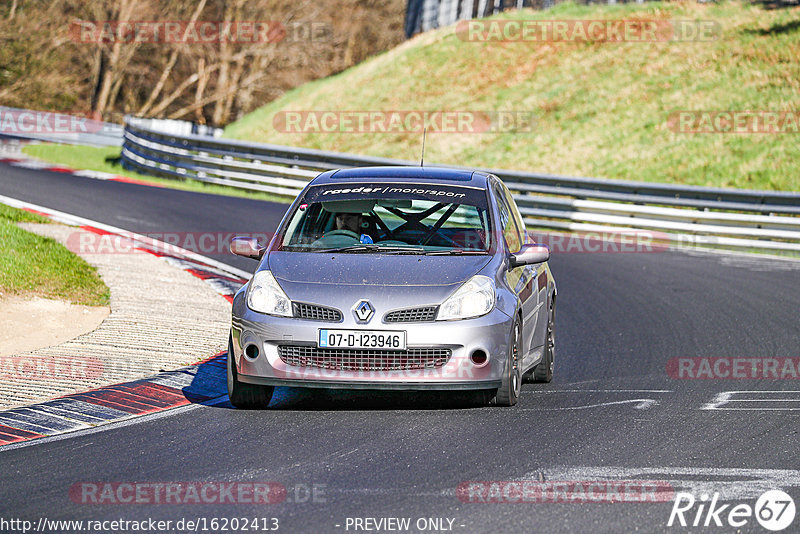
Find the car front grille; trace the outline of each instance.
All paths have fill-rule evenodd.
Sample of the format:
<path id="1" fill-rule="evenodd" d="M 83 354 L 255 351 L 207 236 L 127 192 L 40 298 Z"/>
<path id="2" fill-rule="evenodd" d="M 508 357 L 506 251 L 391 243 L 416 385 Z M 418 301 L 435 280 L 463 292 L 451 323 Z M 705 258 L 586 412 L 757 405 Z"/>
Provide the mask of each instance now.
<path id="1" fill-rule="evenodd" d="M 383 371 L 406 370 L 440 368 L 447 363 L 451 355 L 451 350 L 435 348 L 420 348 L 388 351 L 365 349 L 341 349 L 319 348 L 311 346 L 285 345 L 278 347 L 278 353 L 281 360 L 287 365 L 346 371 Z"/>
<path id="2" fill-rule="evenodd" d="M 427 322 L 434 321 L 438 307 L 434 306 L 411 308 L 393 311 L 386 314 L 383 320 L 388 323 L 397 322 Z"/>
<path id="3" fill-rule="evenodd" d="M 333 322 L 341 322 L 343 317 L 341 312 L 336 309 L 310 304 L 293 302 L 292 305 L 294 318 L 320 321 Z"/>

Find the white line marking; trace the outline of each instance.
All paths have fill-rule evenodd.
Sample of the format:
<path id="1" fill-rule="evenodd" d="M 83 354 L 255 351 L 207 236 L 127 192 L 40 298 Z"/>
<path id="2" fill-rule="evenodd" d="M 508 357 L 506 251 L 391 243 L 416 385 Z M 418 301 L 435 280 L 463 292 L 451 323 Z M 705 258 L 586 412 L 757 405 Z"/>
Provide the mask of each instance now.
<path id="1" fill-rule="evenodd" d="M 800 407 L 792 407 L 790 406 L 769 408 L 756 405 L 751 407 L 724 407 L 735 402 L 751 402 L 755 403 L 766 402 L 782 402 L 789 403 L 800 402 L 800 391 L 773 391 L 745 390 L 743 391 L 727 391 L 718 393 L 714 396 L 713 400 L 701 406 L 700 410 L 713 410 L 760 411 L 800 411 Z M 733 396 L 741 394 L 764 395 L 774 394 L 781 395 L 799 395 L 795 398 L 736 398 Z"/>
<path id="2" fill-rule="evenodd" d="M 588 405 L 568 407 L 550 408 L 520 408 L 521 410 L 532 411 L 554 411 L 575 410 L 595 408 L 606 406 L 636 403 L 636 404 L 633 408 L 641 410 L 647 409 L 659 403 L 655 399 L 631 399 L 630 400 L 606 402 Z"/>
<path id="3" fill-rule="evenodd" d="M 529 393 L 602 393 L 673 393 L 674 390 L 641 389 L 567 389 L 562 390 L 526 390 L 526 395 Z"/>
<path id="4" fill-rule="evenodd" d="M 669 482 L 675 491 L 687 491 L 695 495 L 720 493 L 720 500 L 740 500 L 756 498 L 766 491 L 777 489 L 785 490 L 800 487 L 800 470 L 784 469 L 759 469 L 703 467 L 663 467 L 641 468 L 611 466 L 607 467 L 578 467 L 560 466 L 544 470 L 548 480 L 647 480 Z M 521 480 L 538 480 L 539 469 L 526 474 Z"/>
<path id="5" fill-rule="evenodd" d="M 56 166 L 55 164 L 47 162 L 35 160 L 24 160 L 10 163 L 11 166 L 29 169 L 38 170 L 48 169 Z"/>
<path id="6" fill-rule="evenodd" d="M 118 175 L 110 173 L 100 171 L 88 170 L 75 170 L 72 174 L 76 176 L 89 178 L 103 180 L 113 180 L 118 178 Z"/>
<path id="7" fill-rule="evenodd" d="M 800 398 L 796 399 L 731 399 L 727 402 L 800 402 Z"/>

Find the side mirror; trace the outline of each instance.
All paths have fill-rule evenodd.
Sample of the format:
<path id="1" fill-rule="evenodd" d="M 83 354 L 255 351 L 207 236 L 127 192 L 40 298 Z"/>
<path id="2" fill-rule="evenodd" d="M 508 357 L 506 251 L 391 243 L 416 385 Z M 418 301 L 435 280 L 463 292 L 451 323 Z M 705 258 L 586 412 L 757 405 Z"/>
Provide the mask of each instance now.
<path id="1" fill-rule="evenodd" d="M 234 237 L 231 241 L 230 246 L 230 250 L 233 254 L 249 258 L 260 260 L 265 252 L 266 247 L 261 245 L 255 238 L 241 237 Z"/>
<path id="2" fill-rule="evenodd" d="M 514 268 L 525 265 L 529 265 L 541 263 L 549 260 L 550 256 L 550 249 L 546 244 L 527 244 L 522 246 L 519 252 L 510 256 L 510 268 Z"/>

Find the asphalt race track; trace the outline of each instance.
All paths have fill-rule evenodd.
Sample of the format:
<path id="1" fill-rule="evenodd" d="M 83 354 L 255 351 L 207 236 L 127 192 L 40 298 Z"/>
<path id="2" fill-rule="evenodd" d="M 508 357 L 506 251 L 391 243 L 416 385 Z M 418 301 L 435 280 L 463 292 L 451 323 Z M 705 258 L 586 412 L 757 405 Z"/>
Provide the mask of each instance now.
<path id="1" fill-rule="evenodd" d="M 782 488 L 800 504 L 800 382 L 785 374 L 784 379 L 676 379 L 668 373 L 668 361 L 680 358 L 799 358 L 800 354 L 800 263 L 709 253 L 663 252 L 655 253 L 562 253 L 550 260 L 559 290 L 555 379 L 549 385 L 526 384 L 515 408 L 478 408 L 433 396 L 380 393 L 278 389 L 268 410 L 236 411 L 226 402 L 185 407 L 92 431 L 0 449 L 0 503 L 5 515 L 28 520 L 150 519 L 278 518 L 280 532 L 355 532 L 356 518 L 410 518 L 411 530 L 467 532 L 732 532 L 731 526 L 702 528 L 667 526 L 673 504 L 671 492 L 663 502 L 509 502 L 474 502 L 492 495 L 462 491 L 470 481 L 489 489 L 492 481 L 598 482 L 620 480 L 653 481 L 670 490 L 719 496 L 721 504 L 753 504 L 764 491 Z M 283 205 L 106 181 L 0 165 L 0 194 L 141 233 L 182 231 L 272 232 L 283 213 Z M 279 504 L 91 504 L 74 497 L 81 483 L 177 482 L 276 482 L 287 489 Z M 256 263 L 229 255 L 218 259 L 251 272 Z M 740 531 L 767 532 L 752 516 Z M 439 529 L 436 522 L 416 523 L 421 518 L 444 519 Z M 785 532 L 800 532 L 799 517 Z M 685 517 L 693 522 L 697 505 Z"/>

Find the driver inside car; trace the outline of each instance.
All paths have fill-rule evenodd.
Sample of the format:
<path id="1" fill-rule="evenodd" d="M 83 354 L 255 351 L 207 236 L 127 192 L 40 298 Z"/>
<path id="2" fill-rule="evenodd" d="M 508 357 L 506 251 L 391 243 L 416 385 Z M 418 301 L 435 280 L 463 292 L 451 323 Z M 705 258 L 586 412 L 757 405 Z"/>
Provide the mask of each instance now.
<path id="1" fill-rule="evenodd" d="M 361 234 L 361 227 L 363 222 L 363 218 L 362 214 L 356 213 L 345 213 L 341 212 L 336 214 L 335 219 L 335 226 L 337 230 L 347 230 L 357 234 Z"/>
<path id="2" fill-rule="evenodd" d="M 335 214 L 335 230 L 344 230 L 352 232 L 355 234 L 359 235 L 361 243 L 373 243 L 372 239 L 369 235 L 362 233 L 362 228 L 366 226 L 363 215 L 360 213 L 350 213 L 340 212 Z"/>

